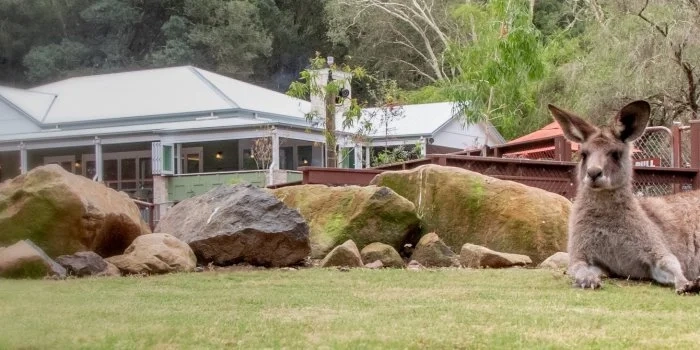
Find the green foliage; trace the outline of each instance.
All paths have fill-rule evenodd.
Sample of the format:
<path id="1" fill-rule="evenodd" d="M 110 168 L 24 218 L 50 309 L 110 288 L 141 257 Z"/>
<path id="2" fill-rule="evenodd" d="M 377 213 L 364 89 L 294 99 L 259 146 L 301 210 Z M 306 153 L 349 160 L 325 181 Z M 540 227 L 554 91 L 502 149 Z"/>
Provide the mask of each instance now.
<path id="1" fill-rule="evenodd" d="M 41 81 L 51 77 L 59 75 L 63 72 L 79 68 L 89 59 L 91 50 L 81 43 L 68 40 L 64 40 L 59 44 L 51 44 L 43 46 L 38 46 L 31 49 L 24 58 L 23 63 L 28 68 L 27 77 L 30 81 Z"/>
<path id="2" fill-rule="evenodd" d="M 543 123 L 535 116 L 537 102 L 536 98 L 537 84 L 545 75 L 546 67 L 540 33 L 531 22 L 528 1 L 497 0 L 486 3 L 470 3 L 457 7 L 452 14 L 455 20 L 472 29 L 470 34 L 473 39 L 467 44 L 455 43 L 448 49 L 447 54 L 453 66 L 459 67 L 461 73 L 452 79 L 438 82 L 429 87 L 411 95 L 413 102 L 457 101 L 459 112 L 463 114 L 468 123 L 490 121 L 506 139 L 513 138 L 538 127 Z"/>
<path id="3" fill-rule="evenodd" d="M 317 52 L 315 57 L 309 60 L 308 68 L 300 72 L 298 80 L 291 83 L 287 94 L 294 97 L 307 100 L 312 96 L 325 96 L 325 111 L 311 110 L 306 116 L 307 120 L 315 126 L 323 126 L 327 146 L 329 150 L 326 164 L 334 164 L 336 157 L 335 151 L 337 143 L 336 138 L 337 128 L 333 128 L 337 122 L 336 106 L 342 106 L 343 110 L 340 121 L 343 131 L 351 133 L 354 141 L 360 143 L 364 141 L 368 135 L 374 131 L 374 122 L 376 115 L 392 115 L 394 107 L 401 102 L 401 92 L 395 81 L 377 78 L 359 66 L 353 66 L 347 63 L 338 64 L 334 63 L 329 66 L 326 60 Z M 356 86 L 364 86 L 364 98 L 360 100 L 355 97 L 342 97 L 338 94 L 350 81 Z M 328 69 L 332 72 L 343 72 L 348 78 L 332 76 L 332 80 L 328 82 L 329 76 L 320 76 L 318 72 L 328 72 L 324 68 Z M 377 106 L 379 111 L 390 111 L 386 113 L 375 113 L 363 114 L 363 108 Z M 348 150 L 341 150 L 341 160 L 350 155 Z M 326 79 L 322 85 L 320 79 Z"/>
<path id="4" fill-rule="evenodd" d="M 545 82 L 542 92 L 542 98 L 590 118 L 598 124 L 607 123 L 612 114 L 624 104 L 636 99 L 645 99 L 652 104 L 651 125 L 670 125 L 673 120 L 684 121 L 693 118 L 692 101 L 700 102 L 700 95 L 691 96 L 691 86 L 698 86 L 699 73 L 694 68 L 694 84 L 689 84 L 686 73 L 681 66 L 700 67 L 700 22 L 695 21 L 700 13 L 688 2 L 656 1 L 644 6 L 644 2 L 632 3 L 613 2 L 605 5 L 606 21 L 604 25 L 591 21 L 576 41 L 580 50 L 570 49 L 574 42 L 564 43 L 562 51 L 568 51 L 567 58 L 553 64 L 552 74 Z M 638 15 L 643 8 L 643 15 L 651 24 Z"/>
<path id="5" fill-rule="evenodd" d="M 385 148 L 378 152 L 372 159 L 372 165 L 377 166 L 402 162 L 421 158 L 422 146 L 419 142 L 415 144 L 407 146 L 398 146 Z"/>

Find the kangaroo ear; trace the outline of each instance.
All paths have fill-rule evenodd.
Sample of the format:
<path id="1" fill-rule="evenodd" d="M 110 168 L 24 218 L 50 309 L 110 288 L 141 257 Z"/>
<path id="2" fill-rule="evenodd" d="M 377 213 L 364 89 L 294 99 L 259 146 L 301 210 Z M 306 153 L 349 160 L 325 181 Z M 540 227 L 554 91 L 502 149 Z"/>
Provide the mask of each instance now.
<path id="1" fill-rule="evenodd" d="M 584 120 L 580 117 L 572 113 L 563 110 L 553 105 L 548 104 L 548 108 L 556 121 L 557 121 L 561 128 L 565 137 L 572 142 L 581 143 L 585 142 L 588 138 L 598 130 L 595 126 Z"/>
<path id="2" fill-rule="evenodd" d="M 651 109 L 649 103 L 643 100 L 639 100 L 630 103 L 623 107 L 618 113 L 614 121 L 613 130 L 614 134 L 623 142 L 632 142 L 643 134 L 649 121 Z"/>

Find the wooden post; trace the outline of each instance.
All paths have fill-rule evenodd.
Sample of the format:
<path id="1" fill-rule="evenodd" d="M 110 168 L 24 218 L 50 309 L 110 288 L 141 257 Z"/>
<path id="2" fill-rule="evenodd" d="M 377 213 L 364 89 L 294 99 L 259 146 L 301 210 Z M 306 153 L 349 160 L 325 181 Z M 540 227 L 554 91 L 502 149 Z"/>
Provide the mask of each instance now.
<path id="1" fill-rule="evenodd" d="M 674 120 L 671 130 L 672 156 L 672 167 L 677 168 L 683 167 L 681 164 L 682 160 L 682 150 L 681 146 L 682 142 L 682 136 L 680 128 L 681 123 Z M 679 193 L 682 189 L 680 184 L 673 184 L 672 188 L 674 193 Z"/>
<path id="2" fill-rule="evenodd" d="M 302 177 L 302 184 L 309 184 L 309 171 L 308 167 L 301 167 L 303 179 Z"/>
<path id="3" fill-rule="evenodd" d="M 691 144 L 690 161 L 690 165 L 696 172 L 693 182 L 693 189 L 700 189 L 700 120 L 690 120 L 690 138 Z"/>
<path id="4" fill-rule="evenodd" d="M 559 136 L 554 139 L 555 149 L 555 160 L 562 161 L 571 161 L 571 145 L 568 140 L 566 140 L 564 136 Z"/>

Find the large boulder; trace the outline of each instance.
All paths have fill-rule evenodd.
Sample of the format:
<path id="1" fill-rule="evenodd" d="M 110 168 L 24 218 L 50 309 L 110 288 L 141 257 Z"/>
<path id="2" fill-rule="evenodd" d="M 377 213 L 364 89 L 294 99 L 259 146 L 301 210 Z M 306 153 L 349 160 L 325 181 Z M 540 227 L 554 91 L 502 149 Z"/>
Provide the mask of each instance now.
<path id="1" fill-rule="evenodd" d="M 71 174 L 56 164 L 38 167 L 25 174 L 0 184 L 0 245 L 24 239 L 31 239 L 51 257 L 83 251 L 93 251 L 104 257 L 119 254 L 139 235 L 150 233 L 150 229 L 141 217 L 139 209 L 128 196 L 82 176 Z"/>
<path id="2" fill-rule="evenodd" d="M 363 261 L 368 262 L 380 261 L 383 267 L 400 268 L 405 267 L 405 263 L 397 251 L 392 246 L 378 242 L 374 242 L 364 247 L 361 251 L 361 256 Z"/>
<path id="3" fill-rule="evenodd" d="M 399 250 L 408 234 L 417 229 L 419 224 L 414 204 L 385 187 L 371 186 L 364 187 L 356 186 L 331 187 L 323 185 L 300 185 L 276 189 L 271 192 L 289 206 L 297 209 L 310 225 L 311 258 L 322 258 L 333 248 L 349 239 L 353 240 L 360 249 L 373 242 L 382 242 Z"/>
<path id="4" fill-rule="evenodd" d="M 9 278 L 36 278 L 51 277 L 66 278 L 66 270 L 60 265 L 51 259 L 44 251 L 29 240 L 22 240 L 4 249 L 0 250 L 0 277 Z"/>
<path id="5" fill-rule="evenodd" d="M 277 267 L 300 264 L 309 254 L 310 250 L 307 224 L 297 211 L 286 206 L 270 193 L 249 184 L 239 184 L 230 186 L 221 186 L 213 189 L 202 195 L 184 200 L 171 208 L 158 225 L 155 232 L 167 232 L 189 244 L 200 261 L 205 264 L 212 263 L 223 266 L 244 262 L 248 264 Z"/>
<path id="6" fill-rule="evenodd" d="M 126 274 L 159 274 L 175 272 L 186 272 L 193 271 L 196 266 L 196 258 L 193 251 L 187 244 L 168 234 L 160 233 L 138 236 L 125 251 L 123 255 L 112 256 L 106 259 L 106 261 L 113 264 L 122 272 Z"/>
<path id="7" fill-rule="evenodd" d="M 518 266 L 525 266 L 532 263 L 531 259 L 527 256 L 519 254 L 514 254 L 498 252 L 492 250 L 485 247 L 480 246 L 467 243 L 462 248 L 460 254 L 460 261 L 463 267 L 476 268 L 484 267 L 491 268 L 504 268 Z"/>
<path id="8" fill-rule="evenodd" d="M 333 249 L 321 262 L 321 267 L 331 267 L 335 266 L 340 267 L 362 267 L 363 264 L 360 253 L 356 244 L 351 240 L 347 240 L 347 241 Z"/>
<path id="9" fill-rule="evenodd" d="M 411 259 L 426 267 L 460 267 L 459 257 L 444 243 L 436 233 L 432 232 L 423 236 L 419 241 L 411 257 Z"/>
<path id="10" fill-rule="evenodd" d="M 96 276 L 108 276 L 119 275 L 119 270 L 114 270 L 114 266 L 106 261 L 96 253 L 89 251 L 84 251 L 69 255 L 63 255 L 56 258 L 56 262 L 62 266 L 67 270 L 68 275 L 79 277 Z"/>
<path id="11" fill-rule="evenodd" d="M 553 253 L 566 249 L 567 235 L 567 226 L 571 202 L 564 197 L 547 191 L 513 182 L 498 179 L 460 168 L 432 165 L 424 165 L 411 170 L 383 172 L 373 179 L 372 184 L 388 187 L 414 203 L 424 232 L 438 232 L 445 243 L 455 251 L 459 251 L 464 243 L 469 243 L 481 245 L 497 251 L 505 251 L 529 256 L 537 264 Z"/>

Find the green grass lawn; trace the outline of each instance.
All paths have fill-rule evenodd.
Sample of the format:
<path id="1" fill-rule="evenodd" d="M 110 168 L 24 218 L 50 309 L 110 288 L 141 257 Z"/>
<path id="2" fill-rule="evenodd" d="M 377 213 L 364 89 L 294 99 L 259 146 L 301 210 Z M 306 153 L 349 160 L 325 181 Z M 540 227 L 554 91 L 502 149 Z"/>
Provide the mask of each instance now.
<path id="1" fill-rule="evenodd" d="M 607 280 L 602 291 L 574 290 L 563 273 L 544 270 L 482 270 L 456 269 L 433 271 L 387 270 L 355 270 L 348 272 L 325 269 L 308 269 L 296 271 L 267 270 L 212 272 L 171 275 L 144 278 L 134 277 L 56 281 L 0 280 L 0 349 L 30 348 L 53 349 L 95 348 L 116 349 L 151 348 L 159 349 L 260 348 L 507 348 L 696 348 L 700 342 L 700 296 L 676 296 L 672 289 L 643 283 Z"/>

